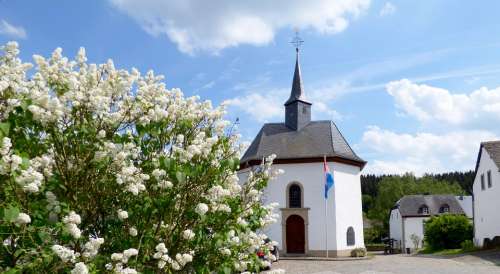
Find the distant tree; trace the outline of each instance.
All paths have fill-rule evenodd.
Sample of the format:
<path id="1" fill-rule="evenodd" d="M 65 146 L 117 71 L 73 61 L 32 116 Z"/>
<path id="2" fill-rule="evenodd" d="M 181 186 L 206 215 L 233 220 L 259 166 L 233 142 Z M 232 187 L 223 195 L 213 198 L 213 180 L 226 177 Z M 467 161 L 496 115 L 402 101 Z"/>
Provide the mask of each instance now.
<path id="1" fill-rule="evenodd" d="M 379 191 L 379 185 L 384 179 L 389 178 L 399 178 L 403 177 L 407 175 L 415 177 L 410 174 L 402 175 L 381 175 L 367 174 L 361 176 L 361 188 L 363 196 L 363 212 L 368 213 L 374 205 L 374 201 L 378 195 Z M 441 181 L 445 183 L 450 185 L 454 185 L 458 184 L 463 191 L 463 194 L 472 194 L 472 186 L 474 179 L 474 171 L 454 171 L 456 172 L 451 172 L 439 174 L 433 174 L 429 173 L 425 174 L 420 178 L 427 178 L 425 180 L 429 179 L 437 181 Z M 367 197 L 370 195 L 371 199 Z"/>
<path id="2" fill-rule="evenodd" d="M 410 237 L 411 240 L 413 244 L 415 249 L 419 249 L 420 247 L 420 245 L 422 238 L 415 234 L 411 234 Z"/>
<path id="3" fill-rule="evenodd" d="M 475 172 L 472 170 L 464 172 L 458 171 L 439 174 L 425 174 L 424 177 L 429 177 L 442 181 L 446 181 L 452 183 L 458 183 L 464 191 L 468 194 L 472 194 L 472 187 L 475 175 Z"/>
<path id="4" fill-rule="evenodd" d="M 374 197 L 370 195 L 366 194 L 363 194 L 362 197 L 362 204 L 363 212 L 367 213 L 369 209 L 372 208 L 373 203 L 374 199 Z"/>
<path id="5" fill-rule="evenodd" d="M 391 208 L 393 208 L 396 202 L 402 197 L 406 195 L 429 194 L 447 194 L 462 195 L 465 193 L 458 183 L 451 183 L 443 181 L 439 181 L 431 177 L 425 177 L 417 178 L 412 174 L 409 173 L 401 176 L 387 176 L 378 183 L 378 194 L 373 201 L 373 206 L 368 211 L 367 217 L 371 219 L 380 221 L 383 225 L 384 229 L 388 230 L 388 221 Z"/>

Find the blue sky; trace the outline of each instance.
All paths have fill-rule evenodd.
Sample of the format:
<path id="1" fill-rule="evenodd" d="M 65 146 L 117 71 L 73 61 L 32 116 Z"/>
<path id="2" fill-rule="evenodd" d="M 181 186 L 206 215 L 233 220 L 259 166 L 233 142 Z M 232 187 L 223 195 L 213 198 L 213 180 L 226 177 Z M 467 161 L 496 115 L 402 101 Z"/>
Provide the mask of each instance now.
<path id="1" fill-rule="evenodd" d="M 283 121 L 283 104 L 290 92 L 295 53 L 290 43 L 296 27 L 305 42 L 301 51 L 301 65 L 306 94 L 313 103 L 313 119 L 333 119 L 359 155 L 370 162 L 364 172 L 383 173 L 399 173 L 409 171 L 421 173 L 473 169 L 480 142 L 499 138 L 500 100 L 500 23 L 497 19 L 500 1 L 376 1 L 360 0 L 270 1 L 120 0 L 98 1 L 45 1 L 0 0 L 0 44 L 16 39 L 20 44 L 23 61 L 30 61 L 33 54 L 49 55 L 56 47 L 62 47 L 67 56 L 73 57 L 80 46 L 85 46 L 90 62 L 104 62 L 111 57 L 120 68 L 137 68 L 144 72 L 150 69 L 165 76 L 168 88 L 179 87 L 188 95 L 197 95 L 218 104 L 226 100 L 229 104 L 228 119 L 240 118 L 239 132 L 245 141 L 251 141 L 264 122 Z"/>

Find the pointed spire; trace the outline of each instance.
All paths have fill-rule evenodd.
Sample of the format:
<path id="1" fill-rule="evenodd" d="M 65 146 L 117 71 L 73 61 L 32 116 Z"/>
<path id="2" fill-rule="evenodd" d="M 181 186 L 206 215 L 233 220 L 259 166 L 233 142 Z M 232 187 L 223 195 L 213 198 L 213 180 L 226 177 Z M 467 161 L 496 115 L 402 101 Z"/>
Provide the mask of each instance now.
<path id="1" fill-rule="evenodd" d="M 296 47 L 296 61 L 294 74 L 291 93 L 289 99 L 285 102 L 285 106 L 293 102 L 297 101 L 301 101 L 306 103 L 310 102 L 306 101 L 305 96 L 303 85 L 301 77 L 301 73 L 299 61 L 299 49 L 300 48 Z"/>

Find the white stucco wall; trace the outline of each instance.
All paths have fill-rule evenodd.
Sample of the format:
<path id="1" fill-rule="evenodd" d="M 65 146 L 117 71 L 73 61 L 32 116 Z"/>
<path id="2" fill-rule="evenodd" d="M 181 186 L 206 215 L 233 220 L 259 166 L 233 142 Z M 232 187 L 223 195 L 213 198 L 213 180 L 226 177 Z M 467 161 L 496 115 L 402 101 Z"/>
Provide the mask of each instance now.
<path id="1" fill-rule="evenodd" d="M 473 187 L 474 199 L 474 230 L 475 232 L 474 241 L 477 246 L 482 246 L 485 238 L 489 238 L 491 239 L 496 236 L 500 236 L 500 214 L 497 212 L 500 208 L 500 176 L 498 168 L 490 157 L 487 151 L 483 147 L 479 165 Z M 491 170 L 492 182 L 492 187 L 488 189 L 487 174 L 487 170 Z M 483 173 L 485 177 L 485 190 L 481 190 L 481 176 Z"/>
<path id="2" fill-rule="evenodd" d="M 402 218 L 398 208 L 391 210 L 389 225 L 390 233 L 389 237 L 398 241 L 401 243 L 402 237 Z"/>
<path id="3" fill-rule="evenodd" d="M 336 163 L 329 163 L 331 171 L 334 171 L 335 186 L 330 194 L 334 199 L 329 198 L 330 203 L 334 202 L 336 225 L 336 245 L 337 250 L 341 250 L 350 249 L 358 247 L 364 247 L 364 239 L 362 215 L 362 199 L 360 177 L 360 171 L 359 167 Z M 356 239 L 354 246 L 347 246 L 347 239 L 346 235 L 347 229 L 351 226 L 354 228 Z"/>
<path id="4" fill-rule="evenodd" d="M 403 249 L 409 248 L 414 249 L 415 247 L 411 238 L 412 233 L 413 234 L 417 235 L 420 239 L 419 248 L 422 248 L 422 242 L 424 238 L 424 221 L 429 219 L 429 217 L 407 217 L 405 218 L 404 219 L 404 240 L 402 244 L 403 245 Z"/>
<path id="5" fill-rule="evenodd" d="M 360 173 L 359 167 L 338 163 L 328 162 L 329 168 L 333 172 L 335 184 L 334 188 L 330 189 L 328 203 L 328 250 L 344 250 L 364 246 L 362 212 L 361 196 Z M 309 222 L 308 231 L 309 250 L 325 250 L 325 214 L 324 183 L 323 163 L 304 163 L 302 164 L 282 164 L 272 165 L 276 169 L 281 169 L 286 172 L 270 182 L 265 190 L 263 203 L 278 202 L 281 208 L 286 207 L 287 187 L 291 182 L 299 182 L 303 188 L 303 206 L 310 209 L 308 215 Z M 279 210 L 279 219 L 277 223 L 271 225 L 265 232 L 270 238 L 278 242 L 281 249 L 283 245 L 282 228 L 281 212 Z M 346 233 L 349 226 L 353 226 L 355 233 L 355 245 L 347 247 Z M 242 170 L 239 177 L 243 180 L 248 170 Z"/>
<path id="6" fill-rule="evenodd" d="M 456 198 L 458 202 L 464 211 L 466 215 L 469 219 L 472 219 L 473 217 L 473 209 L 472 205 L 473 201 L 472 196 L 456 196 Z"/>

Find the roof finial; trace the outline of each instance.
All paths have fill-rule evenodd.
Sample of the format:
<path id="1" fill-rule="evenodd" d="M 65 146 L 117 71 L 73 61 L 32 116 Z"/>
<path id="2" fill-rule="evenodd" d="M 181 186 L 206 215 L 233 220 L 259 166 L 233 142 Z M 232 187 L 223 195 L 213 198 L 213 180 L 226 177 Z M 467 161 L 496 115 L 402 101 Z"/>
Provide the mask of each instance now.
<path id="1" fill-rule="evenodd" d="M 288 100 L 286 101 L 285 106 L 290 104 L 298 100 L 304 102 L 308 104 L 310 104 L 310 103 L 306 101 L 301 76 L 299 60 L 299 49 L 302 44 L 304 41 L 300 38 L 298 34 L 298 30 L 296 30 L 294 39 L 290 42 L 295 46 L 296 50 L 296 58 L 295 69 L 293 77 L 292 88 L 290 96 Z"/>
<path id="2" fill-rule="evenodd" d="M 295 36 L 290 43 L 294 45 L 296 49 L 297 54 L 299 51 L 300 46 L 305 42 L 300 38 L 298 28 L 295 28 Z"/>

